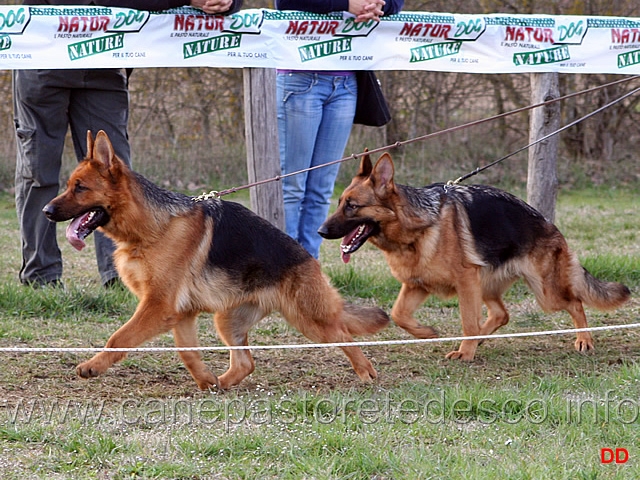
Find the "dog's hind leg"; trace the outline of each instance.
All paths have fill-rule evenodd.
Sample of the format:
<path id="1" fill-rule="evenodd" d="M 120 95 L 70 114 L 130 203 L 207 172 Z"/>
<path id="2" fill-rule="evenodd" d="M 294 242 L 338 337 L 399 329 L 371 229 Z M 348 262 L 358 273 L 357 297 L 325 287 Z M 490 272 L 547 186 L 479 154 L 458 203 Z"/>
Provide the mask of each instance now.
<path id="1" fill-rule="evenodd" d="M 571 316 L 576 329 L 588 328 L 587 320 L 581 300 L 575 299 L 569 302 L 565 309 Z M 578 332 L 576 335 L 576 340 L 574 345 L 576 350 L 580 352 L 586 352 L 590 350 L 594 350 L 594 343 L 590 332 Z"/>
<path id="2" fill-rule="evenodd" d="M 423 288 L 411 286 L 403 283 L 399 294 L 395 302 L 391 312 L 391 316 L 394 322 L 409 333 L 417 338 L 425 339 L 438 337 L 437 333 L 432 327 L 420 325 L 413 315 L 430 293 Z"/>
<path id="3" fill-rule="evenodd" d="M 509 322 L 509 315 L 503 302 L 500 296 L 490 296 L 483 299 L 484 304 L 487 306 L 487 320 L 482 325 L 480 331 L 480 335 L 489 335 L 493 333 L 501 327 L 505 325 Z"/>
<path id="4" fill-rule="evenodd" d="M 374 317 L 374 323 L 384 320 L 378 311 L 371 309 L 360 309 L 354 306 L 345 308 L 343 302 L 338 293 L 327 284 L 316 282 L 312 287 L 302 292 L 298 292 L 294 298 L 289 301 L 283 302 L 281 312 L 290 324 L 312 341 L 320 343 L 349 343 L 354 341 L 347 325 L 351 323 L 361 326 L 364 322 L 362 315 L 370 310 Z M 354 370 L 361 380 L 365 382 L 370 382 L 377 378 L 377 373 L 371 363 L 364 355 L 360 348 L 356 346 L 342 346 L 341 349 L 349 359 Z"/>
<path id="5" fill-rule="evenodd" d="M 584 277 L 584 270 L 579 264 L 576 258 L 569 252 L 565 242 L 562 238 L 559 246 L 553 251 L 550 246 L 547 250 L 554 254 L 541 255 L 543 259 L 529 268 L 524 277 L 527 284 L 534 293 L 539 304 L 544 311 L 551 312 L 566 310 L 571 316 L 576 329 L 588 328 L 582 301 L 576 294 L 576 286 Z M 577 351 L 584 352 L 594 349 L 594 343 L 590 332 L 578 332 L 574 346 Z"/>
<path id="6" fill-rule="evenodd" d="M 487 307 L 487 319 L 481 326 L 479 335 L 490 335 L 500 328 L 508 323 L 509 319 L 509 315 L 500 296 L 486 296 L 483 298 L 483 302 Z M 484 343 L 486 339 L 483 339 L 478 341 L 478 346 Z"/>
<path id="7" fill-rule="evenodd" d="M 313 341 L 323 343 L 348 343 L 353 342 L 353 338 L 338 313 L 333 321 L 331 317 L 320 320 L 309 320 L 295 323 L 295 325 L 305 336 Z M 365 356 L 360 347 L 354 346 L 341 346 L 340 348 L 348 358 L 355 372 L 362 381 L 368 383 L 373 381 L 377 377 L 377 373 L 370 361 Z"/>
<path id="8" fill-rule="evenodd" d="M 205 390 L 217 388 L 218 384 L 218 379 L 208 368 L 202 360 L 199 351 L 180 351 L 179 355 L 200 389 Z M 193 312 L 192 314 L 186 315 L 183 318 L 173 329 L 174 340 L 177 347 L 197 347 L 199 344 L 197 334 L 197 312 Z"/>
<path id="9" fill-rule="evenodd" d="M 549 293 L 544 297 L 538 297 L 538 302 L 545 311 L 556 311 L 565 310 L 571 315 L 575 329 L 579 329 L 588 328 L 588 325 L 582 302 L 577 298 L 574 297 L 568 300 L 555 293 Z M 586 352 L 590 350 L 594 350 L 594 342 L 590 332 L 578 332 L 576 335 L 576 340 L 574 345 L 576 350 L 580 352 Z M 544 291 L 551 291 L 547 287 Z M 566 296 L 572 296 L 569 292 Z"/>
<path id="10" fill-rule="evenodd" d="M 218 334 L 224 343 L 229 346 L 248 346 L 248 332 L 255 324 L 263 318 L 265 314 L 257 305 L 248 304 L 244 304 L 239 307 L 222 312 L 217 312 L 214 316 L 214 321 Z M 255 365 L 249 349 L 234 349 L 230 351 L 230 365 L 227 371 L 218 378 L 220 388 L 225 390 L 240 383 L 245 378 L 254 371 Z"/>
<path id="11" fill-rule="evenodd" d="M 371 382 L 377 378 L 377 372 L 371 363 L 364 355 L 360 347 L 355 346 L 353 347 L 340 347 L 350 361 L 355 372 L 362 381 L 367 383 Z M 352 340 L 341 340 L 344 341 L 353 341 Z"/>

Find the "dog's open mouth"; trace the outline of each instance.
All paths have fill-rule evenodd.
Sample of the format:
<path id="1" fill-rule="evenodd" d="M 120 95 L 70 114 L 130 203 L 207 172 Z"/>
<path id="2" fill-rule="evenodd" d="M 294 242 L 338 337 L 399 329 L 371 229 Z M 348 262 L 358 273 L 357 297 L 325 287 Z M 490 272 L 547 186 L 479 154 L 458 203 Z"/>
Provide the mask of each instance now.
<path id="1" fill-rule="evenodd" d="M 365 224 L 361 224 L 349 234 L 344 237 L 340 245 L 342 261 L 347 264 L 350 259 L 350 255 L 360 248 L 366 241 L 373 232 L 374 228 L 372 225 Z"/>
<path id="2" fill-rule="evenodd" d="M 85 247 L 85 239 L 95 230 L 99 227 L 107 223 L 108 219 L 108 215 L 103 209 L 99 208 L 100 209 L 91 210 L 72 219 L 66 230 L 66 237 L 70 244 L 76 249 L 80 251 Z"/>

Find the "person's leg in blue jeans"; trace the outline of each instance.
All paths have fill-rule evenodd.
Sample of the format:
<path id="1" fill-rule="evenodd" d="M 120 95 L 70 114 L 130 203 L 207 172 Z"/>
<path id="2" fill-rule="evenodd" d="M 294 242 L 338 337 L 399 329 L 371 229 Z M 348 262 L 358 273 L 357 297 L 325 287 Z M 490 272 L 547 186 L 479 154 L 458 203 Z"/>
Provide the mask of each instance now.
<path id="1" fill-rule="evenodd" d="M 317 129 L 322 117 L 322 99 L 319 95 L 319 87 L 314 89 L 317 84 L 317 75 L 310 73 L 288 73 L 277 75 L 277 84 L 278 124 L 281 170 L 283 174 L 300 171 L 309 167 L 313 153 Z M 305 193 L 306 173 L 301 173 L 283 179 L 283 193 L 285 220 L 285 232 L 299 242 L 298 231 L 301 205 Z"/>
<path id="2" fill-rule="evenodd" d="M 295 73 L 278 75 L 278 119 L 282 173 L 289 173 L 324 164 L 342 158 L 350 134 L 355 110 L 356 90 L 355 75 L 339 76 L 327 74 Z M 339 165 L 335 164 L 283 179 L 283 192 L 285 207 L 286 232 L 301 243 L 314 257 L 318 257 L 322 238 L 317 234 L 317 230 L 327 216 Z"/>

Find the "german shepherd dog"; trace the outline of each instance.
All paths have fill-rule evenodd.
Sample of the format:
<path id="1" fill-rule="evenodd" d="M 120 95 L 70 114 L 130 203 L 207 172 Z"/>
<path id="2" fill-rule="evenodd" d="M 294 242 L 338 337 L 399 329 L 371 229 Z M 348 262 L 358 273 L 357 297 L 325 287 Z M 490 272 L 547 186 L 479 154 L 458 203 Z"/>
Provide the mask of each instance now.
<path id="1" fill-rule="evenodd" d="M 374 168 L 368 155 L 362 157 L 359 171 L 340 198 L 337 211 L 326 220 L 319 230 L 319 234 L 328 239 L 343 238 L 341 246 L 343 261 L 348 262 L 350 255 L 368 241 L 383 251 L 392 273 L 403 284 L 390 315 L 395 323 L 419 339 L 436 337 L 436 332 L 430 327 L 420 325 L 412 315 L 430 293 L 446 297 L 457 295 L 464 336 L 482 336 L 491 334 L 508 322 L 509 317 L 501 297 L 516 279 L 523 278 L 544 311 L 566 310 L 571 316 L 576 329 L 588 327 L 582 304 L 599 309 L 615 309 L 630 298 L 630 290 L 622 284 L 597 280 L 582 267 L 557 228 L 534 209 L 513 195 L 489 186 L 432 184 L 421 189 L 394 183 L 394 162 L 386 152 L 379 159 Z M 480 341 L 476 340 L 463 340 L 458 350 L 446 354 L 449 359 L 472 360 Z M 593 340 L 589 332 L 578 332 L 575 347 L 580 353 L 593 349 Z M 487 319 L 483 322 L 482 303 L 487 306 Z"/>
<path id="2" fill-rule="evenodd" d="M 70 175 L 66 190 L 44 207 L 43 211 L 50 220 L 57 222 L 72 220 L 67 230 L 67 238 L 78 250 L 84 246 L 84 238 L 98 228 L 116 242 L 114 260 L 122 281 L 140 299 L 134 315 L 110 337 L 105 348 L 129 348 L 138 346 L 160 334 L 172 330 L 177 348 L 198 346 L 196 318 L 200 312 L 212 312 L 219 337 L 229 346 L 247 346 L 249 329 L 273 310 L 279 311 L 289 323 L 314 342 L 353 342 L 352 335 L 373 334 L 389 324 L 389 317 L 381 309 L 346 304 L 321 271 L 320 265 L 302 246 L 268 222 L 239 204 L 214 198 L 203 200 L 162 189 L 130 169 L 116 155 L 105 131 L 99 131 L 94 141 L 90 131 L 87 136 L 87 156 Z M 254 370 L 254 362 L 249 350 L 235 349 L 230 351 L 230 367 L 219 378 L 208 369 L 197 351 L 180 351 L 179 355 L 200 389 L 218 388 L 227 389 L 239 383 Z M 97 377 L 127 354 L 105 350 L 77 367 L 77 374 L 82 378 Z M 367 382 L 377 377 L 375 369 L 357 345 L 342 348 L 360 379 Z"/>

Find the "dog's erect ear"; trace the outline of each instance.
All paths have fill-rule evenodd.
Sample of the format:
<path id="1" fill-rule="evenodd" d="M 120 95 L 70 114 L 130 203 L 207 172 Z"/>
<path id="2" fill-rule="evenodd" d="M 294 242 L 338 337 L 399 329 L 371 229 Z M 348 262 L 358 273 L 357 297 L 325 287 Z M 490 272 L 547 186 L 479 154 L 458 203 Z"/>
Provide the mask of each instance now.
<path id="1" fill-rule="evenodd" d="M 371 174 L 372 168 L 372 162 L 368 153 L 362 157 L 359 170 L 356 176 L 367 177 Z M 368 149 L 365 149 L 364 152 L 368 152 Z"/>
<path id="2" fill-rule="evenodd" d="M 109 170 L 112 166 L 115 157 L 115 153 L 112 145 L 106 133 L 101 129 L 97 134 L 92 150 L 90 153 L 91 158 L 100 162 Z"/>
<path id="3" fill-rule="evenodd" d="M 390 155 L 388 153 L 384 153 L 378 160 L 373 170 L 372 177 L 376 194 L 380 197 L 384 197 L 394 190 L 394 165 Z"/>
<path id="4" fill-rule="evenodd" d="M 94 143 L 94 139 L 91 130 L 87 130 L 87 144 L 86 157 L 90 157 L 93 153 Z"/>

